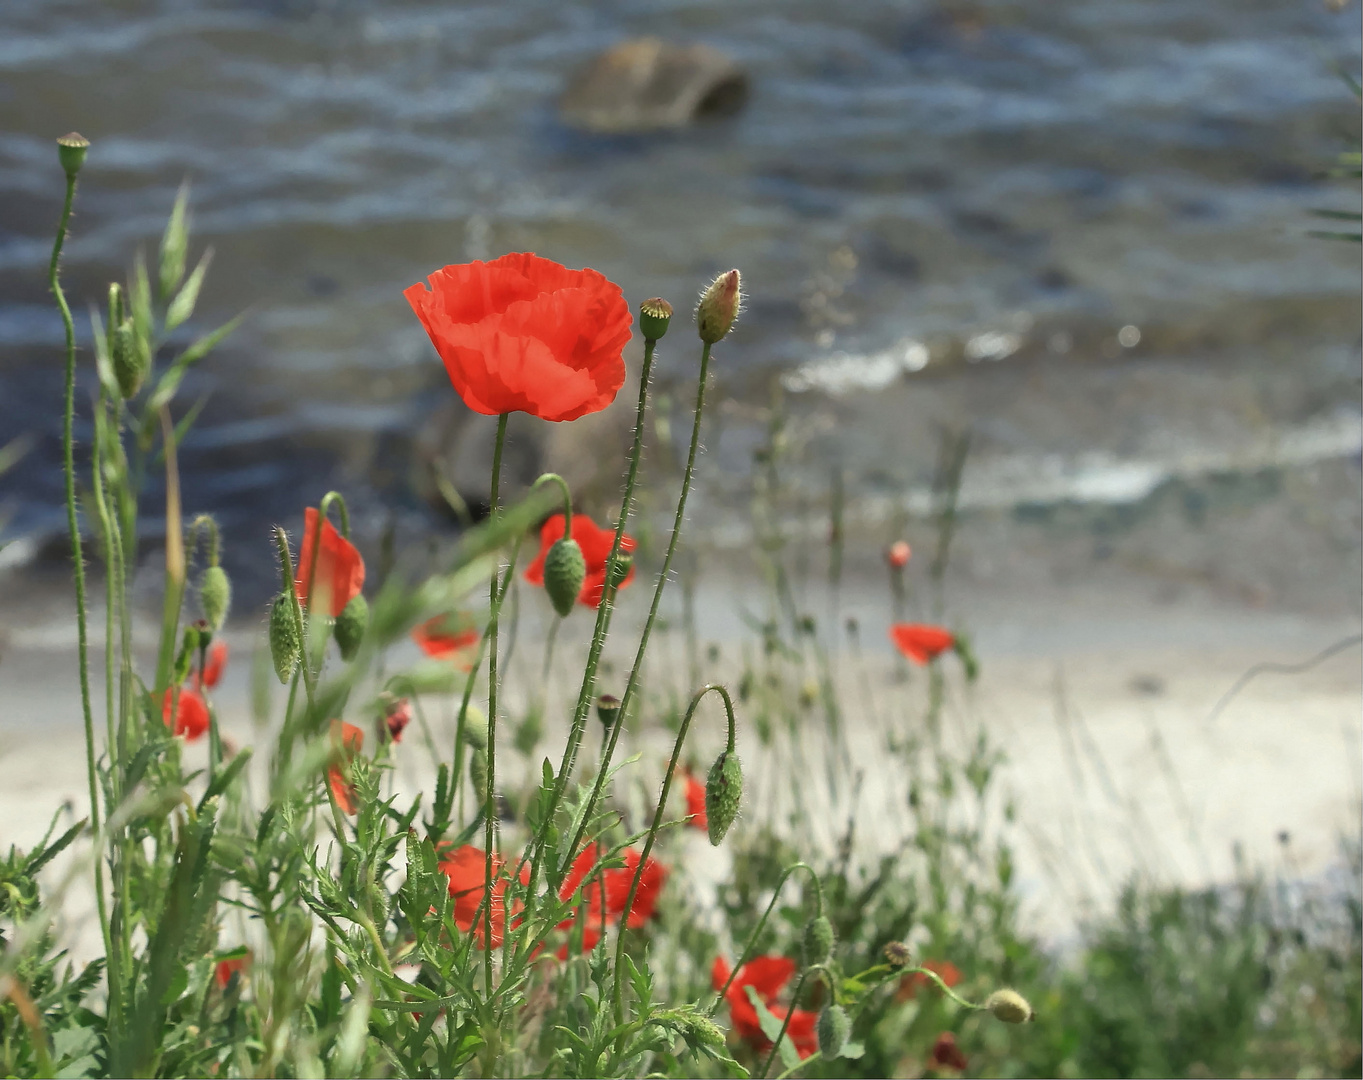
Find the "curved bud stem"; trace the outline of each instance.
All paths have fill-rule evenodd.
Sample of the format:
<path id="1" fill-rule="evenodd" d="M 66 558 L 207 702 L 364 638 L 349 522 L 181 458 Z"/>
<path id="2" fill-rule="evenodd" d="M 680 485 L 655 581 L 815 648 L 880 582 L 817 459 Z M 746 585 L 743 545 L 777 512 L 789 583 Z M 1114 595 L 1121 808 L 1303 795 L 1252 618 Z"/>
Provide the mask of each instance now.
<path id="1" fill-rule="evenodd" d="M 215 520 L 210 514 L 199 514 L 190 525 L 191 550 L 197 551 L 200 534 L 206 537 L 208 562 L 210 566 L 218 566 L 220 559 L 220 530 Z"/>
<path id="2" fill-rule="evenodd" d="M 565 479 L 556 473 L 544 473 L 536 479 L 531 488 L 531 493 L 550 482 L 557 484 L 562 494 L 564 522 L 564 537 L 572 538 L 572 503 L 570 489 Z"/>
<path id="3" fill-rule="evenodd" d="M 796 862 L 786 868 L 777 882 L 772 897 L 734 965 L 728 978 L 719 991 L 717 998 L 709 1010 L 708 1015 L 712 1015 L 724 1000 L 728 990 L 738 973 L 751 955 L 771 913 L 780 897 L 781 891 L 786 881 L 796 870 L 806 871 L 815 885 L 816 893 L 817 914 L 822 915 L 824 908 L 822 885 L 817 872 L 805 862 Z"/>

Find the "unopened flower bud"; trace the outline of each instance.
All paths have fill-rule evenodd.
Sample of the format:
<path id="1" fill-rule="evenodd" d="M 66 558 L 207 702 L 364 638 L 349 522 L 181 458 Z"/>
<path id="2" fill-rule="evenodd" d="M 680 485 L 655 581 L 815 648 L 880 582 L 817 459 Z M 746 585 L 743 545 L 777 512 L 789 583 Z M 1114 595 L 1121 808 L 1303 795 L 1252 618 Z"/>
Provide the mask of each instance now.
<path id="1" fill-rule="evenodd" d="M 885 945 L 883 951 L 886 961 L 892 968 L 901 968 L 909 965 L 912 960 L 912 953 L 908 945 L 901 941 L 892 941 Z"/>
<path id="2" fill-rule="evenodd" d="M 997 990 L 990 994 L 984 1003 L 985 1007 L 996 1018 L 1009 1024 L 1019 1024 L 1033 1020 L 1035 1014 L 1027 1000 L 1014 990 L 1005 988 Z"/>
<path id="3" fill-rule="evenodd" d="M 206 568 L 201 575 L 199 583 L 199 592 L 200 606 L 208 626 L 215 632 L 221 630 L 231 605 L 231 587 L 230 580 L 221 566 L 214 565 Z"/>
<path id="4" fill-rule="evenodd" d="M 481 749 L 475 749 L 470 757 L 469 770 L 469 778 L 474 792 L 474 796 L 480 803 L 486 800 L 488 780 L 488 761 L 485 751 Z"/>
<path id="5" fill-rule="evenodd" d="M 901 570 L 907 565 L 911 557 L 911 549 L 909 544 L 901 539 L 891 544 L 886 550 L 885 558 L 889 566 L 895 570 Z"/>
<path id="6" fill-rule="evenodd" d="M 708 344 L 715 344 L 727 335 L 737 318 L 741 307 L 740 272 L 735 269 L 718 276 L 703 293 L 698 304 L 696 315 L 698 333 L 702 341 Z"/>
<path id="7" fill-rule="evenodd" d="M 619 717 L 621 706 L 621 699 L 609 694 L 599 695 L 596 701 L 597 715 L 602 724 L 608 731 L 613 728 Z"/>
<path id="8" fill-rule="evenodd" d="M 851 1022 L 844 1009 L 838 1004 L 830 1004 L 821 1011 L 817 1024 L 818 1045 L 820 1053 L 825 1059 L 832 1060 L 840 1055 L 850 1035 Z"/>
<path id="9" fill-rule="evenodd" d="M 362 594 L 356 594 L 336 618 L 334 629 L 334 635 L 343 660 L 348 661 L 353 658 L 359 647 L 369 622 L 369 607 Z"/>
<path id="10" fill-rule="evenodd" d="M 824 964 L 829 960 L 834 942 L 834 932 L 830 921 L 825 915 L 818 915 L 807 922 L 804 928 L 802 938 L 802 953 L 805 966 Z"/>
<path id="11" fill-rule="evenodd" d="M 562 617 L 569 615 L 580 594 L 586 575 L 585 559 L 577 541 L 569 537 L 564 537 L 555 542 L 546 554 L 543 570 L 544 587 L 557 614 Z"/>
<path id="12" fill-rule="evenodd" d="M 488 744 L 484 717 L 479 713 L 475 714 L 474 708 L 470 706 L 466 720 L 463 737 L 466 743 L 476 751 L 485 751 Z"/>
<path id="13" fill-rule="evenodd" d="M 672 306 L 665 300 L 659 297 L 644 300 L 640 306 L 639 328 L 646 341 L 657 341 L 666 334 L 673 311 Z"/>
<path id="14" fill-rule="evenodd" d="M 136 396 L 147 373 L 146 357 L 136 341 L 132 320 L 126 319 L 112 329 L 110 362 L 121 393 L 125 400 L 130 400 Z"/>
<path id="15" fill-rule="evenodd" d="M 88 140 L 76 132 L 72 132 L 57 139 L 59 151 L 59 160 L 68 178 L 73 180 L 81 169 L 90 144 Z"/>
<path id="16" fill-rule="evenodd" d="M 293 607 L 293 597 L 287 593 L 281 593 L 274 602 L 271 612 L 269 627 L 269 642 L 272 661 L 277 675 L 281 683 L 288 682 L 299 662 L 300 646 Z"/>
<path id="17" fill-rule="evenodd" d="M 724 1033 L 713 1021 L 702 1015 L 695 1013 L 686 1015 L 684 1022 L 687 1033 L 696 1043 L 716 1048 L 724 1047 L 726 1040 Z"/>
<path id="18" fill-rule="evenodd" d="M 707 776 L 705 800 L 708 832 L 712 846 L 719 846 L 737 815 L 742 795 L 743 780 L 740 762 L 736 753 L 726 750 L 716 759 Z"/>
<path id="19" fill-rule="evenodd" d="M 611 587 L 618 589 L 628 577 L 633 567 L 634 557 L 633 552 L 622 548 L 617 553 L 614 559 L 608 563 L 607 578 Z"/>

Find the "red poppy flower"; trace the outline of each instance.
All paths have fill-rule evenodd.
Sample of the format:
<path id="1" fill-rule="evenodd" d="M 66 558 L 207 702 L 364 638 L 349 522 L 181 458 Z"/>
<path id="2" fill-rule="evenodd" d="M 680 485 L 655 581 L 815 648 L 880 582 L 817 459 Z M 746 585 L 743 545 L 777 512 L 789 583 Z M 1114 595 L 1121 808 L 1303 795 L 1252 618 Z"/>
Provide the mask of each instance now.
<path id="1" fill-rule="evenodd" d="M 196 674 L 196 688 L 213 688 L 219 682 L 228 658 L 228 647 L 226 642 L 219 639 L 212 644 L 201 671 Z"/>
<path id="2" fill-rule="evenodd" d="M 632 316 L 620 288 L 593 269 L 575 271 L 531 253 L 515 253 L 491 261 L 447 266 L 429 275 L 429 289 L 419 282 L 403 292 L 436 347 L 455 389 L 471 410 L 491 415 L 521 410 L 548 421 L 572 420 L 610 406 L 625 379 L 622 352 L 631 335 Z"/>
<path id="3" fill-rule="evenodd" d="M 911 972 L 901 978 L 899 989 L 896 995 L 897 1001 L 904 1001 L 916 996 L 921 989 L 928 986 L 936 987 L 935 983 L 927 976 L 919 972 Z M 928 960 L 920 966 L 934 973 L 949 987 L 954 987 L 962 981 L 962 974 L 956 966 L 948 961 Z"/>
<path id="4" fill-rule="evenodd" d="M 905 540 L 897 540 L 886 549 L 885 557 L 888 564 L 892 569 L 901 570 L 907 565 L 911 557 L 911 547 Z"/>
<path id="5" fill-rule="evenodd" d="M 249 951 L 238 956 L 230 957 L 220 960 L 215 966 L 215 980 L 219 988 L 226 990 L 234 974 L 241 973 L 243 977 L 251 961 L 251 955 Z"/>
<path id="6" fill-rule="evenodd" d="M 389 738 L 394 742 L 400 742 L 404 731 L 412 719 L 412 711 L 410 701 L 406 698 L 395 700 L 388 708 L 384 717 L 384 723 Z"/>
<path id="7" fill-rule="evenodd" d="M 685 796 L 689 819 L 688 823 L 691 827 L 704 831 L 708 830 L 708 818 L 706 808 L 706 793 L 704 783 L 695 776 L 688 772 L 685 776 Z"/>
<path id="8" fill-rule="evenodd" d="M 327 521 L 322 523 L 320 548 L 313 566 L 314 537 L 317 527 L 317 509 L 310 507 L 305 510 L 305 525 L 297 569 L 295 587 L 300 602 L 307 606 L 309 601 L 309 574 L 312 582 L 312 591 L 318 599 L 320 608 L 332 617 L 339 616 L 349 602 L 361 592 L 365 577 L 364 562 L 358 550 Z"/>
<path id="9" fill-rule="evenodd" d="M 599 608 L 604 590 L 607 563 L 614 540 L 614 529 L 601 528 L 584 515 L 574 512 L 572 520 L 572 537 L 581 548 L 586 566 L 586 574 L 577 602 L 592 608 Z M 550 517 L 541 528 L 539 554 L 523 575 L 530 584 L 543 585 L 544 561 L 551 546 L 564 535 L 564 515 L 560 513 Z M 624 534 L 621 539 L 621 552 L 632 552 L 636 546 L 633 538 Z M 634 570 L 632 565 L 618 589 L 626 587 L 633 580 Z"/>
<path id="10" fill-rule="evenodd" d="M 600 923 L 604 896 L 605 917 L 608 922 L 617 921 L 623 914 L 631 885 L 640 861 L 640 853 L 632 848 L 621 852 L 625 866 L 606 869 L 588 885 L 588 923 Z M 625 924 L 632 928 L 640 927 L 654 915 L 660 894 L 667 877 L 667 869 L 651 855 L 645 864 L 633 905 Z M 568 900 L 599 863 L 596 846 L 588 846 L 575 860 L 560 888 L 560 899 Z M 561 924 L 565 929 L 572 921 L 568 920 Z"/>
<path id="11" fill-rule="evenodd" d="M 942 1032 L 937 1038 L 933 1046 L 929 1059 L 930 1066 L 936 1069 L 948 1069 L 960 1072 L 965 1070 L 969 1061 L 957 1044 L 954 1034 L 950 1032 Z"/>
<path id="12" fill-rule="evenodd" d="M 440 850 L 439 868 L 448 878 L 450 895 L 454 898 L 453 916 L 457 926 L 466 933 L 472 931 L 478 944 L 483 945 L 486 911 L 478 912 L 486 890 L 486 851 L 471 845 L 464 845 L 456 848 L 444 844 Z M 505 899 L 508 879 L 504 871 L 505 861 L 494 853 L 493 861 L 492 916 L 492 944 L 494 948 L 502 943 L 507 913 Z M 520 879 L 522 884 L 529 883 L 529 864 L 521 867 Z"/>
<path id="13" fill-rule="evenodd" d="M 327 779 L 328 786 L 339 808 L 348 816 L 357 813 L 356 790 L 354 784 L 349 781 L 346 774 L 350 761 L 357 755 L 363 744 L 363 731 L 356 725 L 333 720 L 331 724 L 331 737 L 334 744 L 345 758 L 346 762 L 333 764 L 328 768 Z"/>
<path id="14" fill-rule="evenodd" d="M 163 720 L 168 727 L 172 727 L 175 735 L 185 737 L 187 741 L 198 740 L 207 730 L 210 723 L 208 708 L 202 696 L 188 686 L 177 689 L 168 687 L 163 698 Z"/>
<path id="15" fill-rule="evenodd" d="M 954 636 L 944 628 L 929 625 L 900 623 L 891 625 L 889 633 L 894 644 L 905 657 L 920 665 L 924 665 L 945 651 L 954 647 L 955 641 Z"/>
<path id="16" fill-rule="evenodd" d="M 470 624 L 468 617 L 454 614 L 445 614 L 433 617 L 413 628 L 411 637 L 422 651 L 431 658 L 450 661 L 466 672 L 472 665 L 472 652 L 479 642 L 482 633 Z"/>
<path id="17" fill-rule="evenodd" d="M 737 973 L 725 994 L 734 1032 L 760 1052 L 770 1048 L 771 1043 L 762 1032 L 755 1007 L 749 999 L 745 988 L 751 986 L 771 1014 L 784 1021 L 787 1008 L 774 1002 L 796 972 L 796 963 L 785 957 L 769 955 L 751 958 Z M 816 1029 L 817 1013 L 797 1008 L 791 1014 L 787 1034 L 802 1059 L 818 1050 Z M 730 977 L 731 968 L 722 957 L 717 957 L 712 966 L 712 983 L 715 990 L 719 991 Z"/>

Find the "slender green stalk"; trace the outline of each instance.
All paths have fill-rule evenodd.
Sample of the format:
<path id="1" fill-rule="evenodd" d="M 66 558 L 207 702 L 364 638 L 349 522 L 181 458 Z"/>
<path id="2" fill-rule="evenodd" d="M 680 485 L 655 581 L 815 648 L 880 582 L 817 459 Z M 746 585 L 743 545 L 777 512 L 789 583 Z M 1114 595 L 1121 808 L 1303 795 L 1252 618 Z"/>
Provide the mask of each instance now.
<path id="1" fill-rule="evenodd" d="M 772 897 L 744 947 L 735 962 L 728 978 L 718 992 L 717 998 L 708 1011 L 712 1016 L 724 999 L 732 983 L 755 949 L 761 933 L 780 896 L 785 881 L 797 870 L 803 870 L 807 872 L 814 884 L 816 892 L 816 914 L 823 914 L 824 900 L 821 882 L 816 871 L 806 863 L 796 862 L 786 868 L 777 882 Z"/>
<path id="2" fill-rule="evenodd" d="M 790 1006 L 786 1011 L 781 1027 L 769 1053 L 760 1070 L 756 1075 L 760 1078 L 764 1078 L 769 1075 L 774 1059 L 779 1051 L 780 1045 L 785 1036 L 803 991 L 805 984 L 813 973 L 824 970 L 820 967 L 810 967 L 803 972 L 792 996 Z"/>
<path id="3" fill-rule="evenodd" d="M 494 835 L 497 816 L 495 802 L 496 732 L 498 701 L 498 643 L 500 566 L 494 565 L 490 583 L 490 603 L 494 606 L 489 619 L 487 747 L 487 776 L 484 797 L 485 833 L 485 896 L 488 900 L 484 917 L 484 992 L 489 999 L 492 994 L 493 972 L 493 906 L 491 902 L 494 872 Z M 500 510 L 500 475 L 509 413 L 502 413 L 499 417 L 494 447 L 489 503 L 490 520 L 495 522 Z"/>
<path id="4" fill-rule="evenodd" d="M 166 489 L 166 511 L 165 588 L 162 626 L 154 688 L 155 700 L 161 701 L 171 680 L 179 618 L 183 599 L 185 576 L 185 560 L 181 514 L 181 501 L 175 428 L 170 418 L 168 406 L 162 406 L 160 413 L 165 463 Z"/>
<path id="5" fill-rule="evenodd" d="M 95 506 L 99 516 L 104 550 L 106 607 L 105 630 L 105 661 L 106 751 L 110 758 L 110 776 L 114 778 L 113 798 L 118 799 L 116 741 L 115 730 L 118 692 L 115 680 L 115 625 L 118 598 L 114 551 L 114 540 L 103 476 L 104 441 L 109 435 L 107 420 L 107 402 L 102 392 L 97 407 L 92 475 L 92 489 Z"/>
<path id="6" fill-rule="evenodd" d="M 712 345 L 707 341 L 703 346 L 692 433 L 687 462 L 668 547 L 655 587 L 653 599 L 627 683 L 621 698 L 620 716 L 628 715 L 629 704 L 639 682 L 643 661 L 680 536 L 687 501 L 694 474 Z M 623 724 L 619 722 L 613 726 L 597 777 L 569 851 L 576 851 L 592 817 L 592 812 L 602 792 Z"/>

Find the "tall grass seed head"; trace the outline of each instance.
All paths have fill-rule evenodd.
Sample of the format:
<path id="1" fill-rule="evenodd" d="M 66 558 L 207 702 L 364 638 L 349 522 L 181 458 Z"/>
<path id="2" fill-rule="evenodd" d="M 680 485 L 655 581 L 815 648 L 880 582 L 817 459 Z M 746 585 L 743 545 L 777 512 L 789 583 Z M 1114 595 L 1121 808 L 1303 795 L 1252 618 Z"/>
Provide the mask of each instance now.
<path id="1" fill-rule="evenodd" d="M 743 779 L 741 765 L 736 753 L 726 750 L 720 754 L 709 771 L 706 784 L 705 799 L 709 839 L 713 846 L 719 846 L 737 815 L 743 791 Z"/>
<path id="2" fill-rule="evenodd" d="M 205 568 L 201 575 L 199 583 L 199 597 L 201 610 L 208 625 L 215 633 L 221 630 L 230 609 L 232 594 L 230 580 L 221 566 L 214 565 Z"/>
<path id="3" fill-rule="evenodd" d="M 805 966 L 827 963 L 830 958 L 835 938 L 834 932 L 830 921 L 825 915 L 818 915 L 807 922 L 804 928 L 802 938 L 802 953 Z"/>
<path id="4" fill-rule="evenodd" d="M 78 133 L 72 132 L 57 139 L 60 163 L 69 179 L 74 179 L 81 169 L 90 145 L 89 141 Z"/>
<path id="5" fill-rule="evenodd" d="M 550 548 L 545 557 L 543 572 L 544 587 L 557 614 L 561 617 L 569 616 L 581 592 L 586 575 L 585 559 L 579 543 L 570 537 L 564 537 L 555 542 Z"/>
<path id="6" fill-rule="evenodd" d="M 672 306 L 665 300 L 659 297 L 655 297 L 643 301 L 640 306 L 639 328 L 646 341 L 656 341 L 662 338 L 667 332 L 673 311 Z"/>
<path id="7" fill-rule="evenodd" d="M 702 341 L 713 346 L 728 334 L 740 313 L 742 301 L 740 271 L 733 269 L 718 276 L 701 295 L 696 311 L 697 330 Z"/>
<path id="8" fill-rule="evenodd" d="M 294 617 L 293 597 L 287 593 L 281 593 L 273 603 L 269 625 L 269 643 L 271 657 L 275 671 L 281 683 L 287 683 L 298 665 L 300 654 L 300 644 Z"/>
<path id="9" fill-rule="evenodd" d="M 1014 990 L 1005 987 L 991 993 L 984 1003 L 985 1007 L 998 1020 L 1012 1024 L 1021 1024 L 1033 1020 L 1035 1015 L 1033 1009 L 1025 998 Z"/>
<path id="10" fill-rule="evenodd" d="M 850 1035 L 851 1023 L 847 1014 L 841 1006 L 834 1003 L 826 1006 L 820 1014 L 817 1023 L 819 1051 L 825 1059 L 835 1059 L 840 1055 Z"/>
<path id="11" fill-rule="evenodd" d="M 336 619 L 334 627 L 334 635 L 343 660 L 350 661 L 357 652 L 369 622 L 369 606 L 362 594 L 357 594 L 348 603 Z"/>

